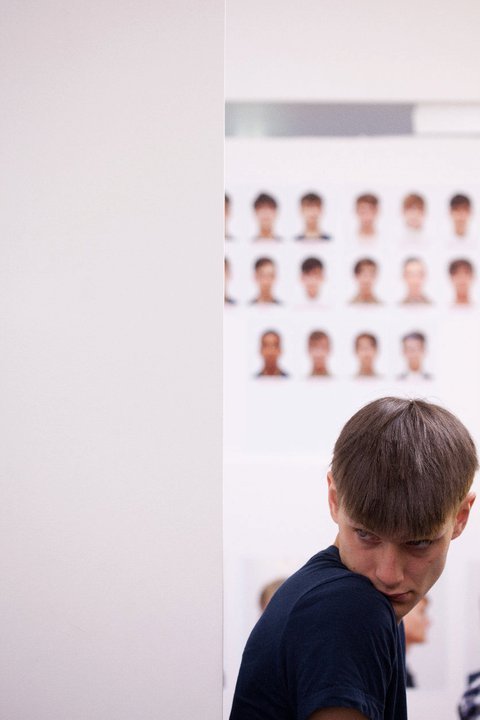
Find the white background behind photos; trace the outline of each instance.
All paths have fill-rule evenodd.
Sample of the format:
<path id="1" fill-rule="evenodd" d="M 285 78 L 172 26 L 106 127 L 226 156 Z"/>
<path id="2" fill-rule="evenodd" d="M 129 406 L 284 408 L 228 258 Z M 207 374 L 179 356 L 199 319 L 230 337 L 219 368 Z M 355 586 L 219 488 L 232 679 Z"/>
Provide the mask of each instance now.
<path id="1" fill-rule="evenodd" d="M 447 266 L 452 259 L 467 258 L 480 271 L 480 142 L 475 140 L 383 139 L 228 139 L 226 153 L 226 189 L 231 199 L 230 235 L 225 251 L 232 270 L 227 294 L 237 301 L 225 311 L 225 426 L 225 713 L 228 717 L 243 646 L 259 614 L 258 597 L 262 585 L 293 572 L 319 550 L 333 542 L 336 529 L 328 515 L 325 477 L 335 440 L 344 422 L 364 403 L 385 395 L 425 398 L 440 403 L 460 415 L 479 444 L 480 413 L 479 390 L 480 360 L 478 279 L 473 283 L 471 307 L 455 307 Z M 452 544 L 446 571 L 431 592 L 429 614 L 432 623 L 427 644 L 413 648 L 409 661 L 419 687 L 409 692 L 410 717 L 453 720 L 467 673 L 480 669 L 479 601 L 480 535 L 479 508 L 475 508 L 465 535 Z M 323 229 L 334 237 L 330 242 L 300 242 L 293 239 L 302 229 L 298 200 L 307 192 L 318 192 L 324 200 Z M 353 265 L 361 257 L 375 258 L 380 268 L 376 291 L 382 305 L 353 306 L 348 302 L 354 294 Z M 422 331 L 428 339 L 424 368 L 433 379 L 412 381 L 397 379 L 406 366 L 401 351 L 401 336 L 410 331 Z M 425 291 L 432 305 L 403 307 L 399 303 L 406 290 L 402 281 L 402 262 L 408 257 L 422 257 L 428 269 Z M 278 275 L 275 293 L 282 306 L 254 306 L 253 262 L 262 255 L 275 259 Z M 279 206 L 276 230 L 283 241 L 252 242 L 257 229 L 251 203 L 261 191 L 275 196 Z M 262 365 L 259 353 L 259 335 L 269 328 L 281 333 L 283 350 L 279 365 L 289 374 L 289 378 L 255 378 Z M 372 192 L 380 198 L 377 240 L 363 244 L 355 235 L 355 197 Z M 298 265 L 308 256 L 320 257 L 327 271 L 319 307 L 310 307 L 303 301 Z M 310 364 L 306 344 L 308 334 L 315 329 L 327 331 L 332 341 L 329 378 L 309 378 Z M 372 332 L 380 344 L 376 367 L 380 378 L 355 378 L 357 364 L 353 348 L 354 337 L 361 332 Z M 401 210 L 402 198 L 413 192 L 423 195 L 427 204 L 425 231 L 413 240 L 405 231 Z M 458 193 L 469 195 L 473 208 L 468 238 L 455 238 L 449 214 L 449 198 Z"/>

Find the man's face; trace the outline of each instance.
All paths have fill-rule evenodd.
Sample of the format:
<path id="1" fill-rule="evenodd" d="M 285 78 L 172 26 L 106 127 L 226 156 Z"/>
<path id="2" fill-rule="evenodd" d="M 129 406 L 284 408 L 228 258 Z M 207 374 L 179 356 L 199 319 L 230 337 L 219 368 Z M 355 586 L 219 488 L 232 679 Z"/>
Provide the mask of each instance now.
<path id="1" fill-rule="evenodd" d="M 357 203 L 356 208 L 357 217 L 359 218 L 361 225 L 369 225 L 373 224 L 377 216 L 378 208 L 371 203 L 362 201 Z"/>
<path id="2" fill-rule="evenodd" d="M 280 340 L 276 334 L 272 333 L 268 333 L 262 338 L 261 343 L 260 352 L 266 364 L 271 365 L 275 365 L 281 353 Z"/>
<path id="3" fill-rule="evenodd" d="M 358 283 L 359 290 L 363 292 L 370 292 L 373 288 L 377 273 L 377 269 L 374 265 L 366 264 L 362 265 L 356 275 L 356 279 Z"/>
<path id="4" fill-rule="evenodd" d="M 269 205 L 262 205 L 255 210 L 255 212 L 258 222 L 260 228 L 264 231 L 273 231 L 276 215 L 277 209 Z"/>
<path id="5" fill-rule="evenodd" d="M 473 274 L 469 268 L 460 266 L 451 276 L 452 282 L 456 291 L 463 294 L 467 294 L 469 291 L 473 281 Z"/>
<path id="6" fill-rule="evenodd" d="M 451 540 L 461 534 L 466 524 L 471 506 L 474 500 L 474 494 L 470 493 L 459 508 L 433 537 L 388 537 L 380 536 L 348 517 L 338 502 L 334 481 L 329 473 L 329 501 L 332 518 L 338 524 L 338 533 L 336 542 L 342 562 L 347 568 L 368 578 L 377 590 L 387 597 L 391 602 L 398 622 L 423 598 L 440 576 L 443 570 Z"/>
<path id="7" fill-rule="evenodd" d="M 306 293 L 309 298 L 316 298 L 319 294 L 320 288 L 323 282 L 323 270 L 320 268 L 315 268 L 307 272 L 303 272 L 301 275 L 301 281 L 305 288 Z"/>
<path id="8" fill-rule="evenodd" d="M 456 229 L 461 231 L 465 229 L 468 224 L 470 218 L 471 212 L 469 205 L 461 205 L 451 209 L 451 215 L 454 225 Z"/>
<path id="9" fill-rule="evenodd" d="M 309 347 L 309 353 L 315 365 L 326 361 L 330 351 L 330 344 L 328 338 L 322 338 L 310 342 Z"/>
<path id="10" fill-rule="evenodd" d="M 403 213 L 406 226 L 416 230 L 420 230 L 423 226 L 424 221 L 425 217 L 425 212 L 423 208 L 419 206 L 412 206 L 404 209 Z"/>
<path id="11" fill-rule="evenodd" d="M 255 271 L 255 279 L 261 292 L 265 293 L 269 293 L 272 289 L 276 278 L 276 274 L 274 266 L 272 263 L 266 263 Z"/>
<path id="12" fill-rule="evenodd" d="M 410 370 L 417 371 L 421 369 L 425 353 L 424 344 L 422 340 L 415 338 L 407 338 L 403 343 L 403 352 Z"/>
<path id="13" fill-rule="evenodd" d="M 424 284 L 426 276 L 426 272 L 424 264 L 419 261 L 413 260 L 405 265 L 403 276 L 409 291 L 413 293 L 420 293 Z"/>
<path id="14" fill-rule="evenodd" d="M 427 610 L 429 602 L 425 596 L 404 618 L 405 637 L 407 645 L 426 642 L 428 629 L 430 625 L 430 620 L 428 616 Z"/>
<path id="15" fill-rule="evenodd" d="M 376 348 L 370 339 L 366 337 L 360 337 L 357 342 L 356 349 L 357 356 L 359 360 L 361 365 L 368 366 L 372 366 L 377 352 Z"/>
<path id="16" fill-rule="evenodd" d="M 320 204 L 313 203 L 301 203 L 301 213 L 307 225 L 316 225 L 320 218 L 322 209 Z"/>

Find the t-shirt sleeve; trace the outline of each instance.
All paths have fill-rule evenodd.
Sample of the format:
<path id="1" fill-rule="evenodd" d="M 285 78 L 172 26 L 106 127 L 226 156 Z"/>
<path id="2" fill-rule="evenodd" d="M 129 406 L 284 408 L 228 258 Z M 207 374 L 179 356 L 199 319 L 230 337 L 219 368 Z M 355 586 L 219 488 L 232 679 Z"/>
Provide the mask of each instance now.
<path id="1" fill-rule="evenodd" d="M 371 720 L 382 720 L 389 686 L 396 663 L 397 628 L 393 612 L 387 600 L 362 578 L 350 576 L 321 586 L 304 595 L 292 611 L 283 636 L 286 680 L 291 705 L 296 711 L 296 720 L 306 720 L 314 711 L 328 707 L 354 708 Z"/>

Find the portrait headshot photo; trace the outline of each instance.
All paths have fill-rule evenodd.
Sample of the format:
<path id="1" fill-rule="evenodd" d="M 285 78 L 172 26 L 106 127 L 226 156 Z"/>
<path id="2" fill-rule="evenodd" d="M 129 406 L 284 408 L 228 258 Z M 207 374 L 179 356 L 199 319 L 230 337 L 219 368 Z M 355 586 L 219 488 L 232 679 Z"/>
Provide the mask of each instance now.
<path id="1" fill-rule="evenodd" d="M 428 596 L 424 596 L 417 604 L 403 619 L 405 635 L 406 659 L 406 688 L 417 688 L 418 684 L 416 678 L 409 661 L 410 661 L 411 652 L 414 646 L 426 643 L 428 639 L 428 630 L 431 623 L 429 615 L 429 608 L 430 602 Z"/>
<path id="2" fill-rule="evenodd" d="M 427 305 L 431 304 L 431 300 L 425 295 L 424 288 L 427 278 L 427 272 L 425 263 L 421 258 L 415 257 L 409 257 L 403 263 L 402 272 L 402 276 L 406 289 L 406 293 L 400 302 L 401 305 Z"/>
<path id="3" fill-rule="evenodd" d="M 414 331 L 404 335 L 401 340 L 401 350 L 405 362 L 406 368 L 398 377 L 399 380 L 409 380 L 413 381 L 424 380 L 432 380 L 431 374 L 425 371 L 424 366 L 427 348 L 427 342 L 425 334 L 419 331 Z"/>
<path id="4" fill-rule="evenodd" d="M 261 588 L 258 598 L 258 603 L 260 611 L 263 613 L 272 598 L 276 592 L 283 584 L 287 578 L 283 576 L 282 578 L 278 578 L 269 582 Z"/>
<path id="5" fill-rule="evenodd" d="M 295 240 L 302 241 L 328 241 L 332 240 L 332 236 L 324 231 L 321 226 L 324 203 L 323 198 L 315 192 L 309 192 L 302 196 L 300 200 L 300 212 L 303 222 L 303 227 L 301 233 L 295 236 Z"/>
<path id="6" fill-rule="evenodd" d="M 250 301 L 250 305 L 267 304 L 281 305 L 280 301 L 274 297 L 273 292 L 274 287 L 277 277 L 277 273 L 276 264 L 274 260 L 268 257 L 259 257 L 254 264 L 254 281 L 257 287 L 258 291 L 257 295 Z"/>
<path id="7" fill-rule="evenodd" d="M 228 291 L 228 285 L 231 278 L 231 266 L 229 261 L 225 256 L 224 263 L 224 301 L 225 305 L 236 305 L 236 300 L 229 296 Z"/>
<path id="8" fill-rule="evenodd" d="M 380 206 L 380 202 L 377 195 L 370 193 L 366 193 L 358 196 L 355 202 L 355 211 L 357 222 L 357 228 L 356 232 L 359 240 L 368 241 L 374 240 L 377 235 L 377 223 Z"/>
<path id="9" fill-rule="evenodd" d="M 402 204 L 402 213 L 404 225 L 410 239 L 421 234 L 424 229 L 426 213 L 426 202 L 423 196 L 417 193 L 410 193 L 404 197 Z"/>
<path id="10" fill-rule="evenodd" d="M 265 193 L 260 193 L 255 199 L 253 203 L 254 214 L 257 226 L 257 234 L 252 238 L 256 241 L 278 241 L 282 239 L 276 232 L 275 228 L 278 212 L 278 205 L 277 201 L 272 195 Z"/>
<path id="11" fill-rule="evenodd" d="M 231 215 L 231 199 L 229 195 L 225 193 L 224 217 L 224 230 L 225 240 L 231 240 L 234 238 L 229 231 L 229 223 Z"/>
<path id="12" fill-rule="evenodd" d="M 449 203 L 450 215 L 452 226 L 453 235 L 460 239 L 468 237 L 472 215 L 472 203 L 470 197 L 464 194 L 456 194 L 451 198 Z"/>
<path id="13" fill-rule="evenodd" d="M 318 304 L 321 299 L 322 288 L 325 281 L 325 270 L 324 263 L 318 257 L 309 257 L 302 261 L 300 268 L 300 279 L 304 292 L 304 297 L 309 303 Z"/>
<path id="14" fill-rule="evenodd" d="M 282 352 L 282 342 L 280 333 L 273 329 L 269 329 L 262 333 L 260 337 L 259 352 L 263 362 L 261 369 L 256 373 L 255 377 L 259 378 L 268 377 L 287 378 L 290 376 L 279 366 L 279 362 Z"/>
<path id="15" fill-rule="evenodd" d="M 378 277 L 378 265 L 376 261 L 371 258 L 362 258 L 357 261 L 353 268 L 353 274 L 357 287 L 357 292 L 350 301 L 350 304 L 381 304 L 381 300 L 375 295 L 374 287 Z"/>
<path id="16" fill-rule="evenodd" d="M 475 280 L 475 273 L 473 264 L 470 260 L 463 258 L 459 258 L 450 262 L 448 270 L 454 293 L 453 304 L 456 306 L 468 306 L 472 305 L 472 300 L 471 293 L 473 284 Z"/>
<path id="17" fill-rule="evenodd" d="M 308 377 L 330 377 L 331 375 L 327 364 L 331 351 L 331 343 L 329 335 L 324 330 L 314 330 L 309 335 L 307 341 L 307 349 L 311 364 L 311 369 Z"/>
<path id="18" fill-rule="evenodd" d="M 374 334 L 366 332 L 362 332 L 355 337 L 354 342 L 354 350 L 358 363 L 358 367 L 355 378 L 380 378 L 375 368 L 375 364 L 378 354 L 378 342 L 377 338 Z"/>

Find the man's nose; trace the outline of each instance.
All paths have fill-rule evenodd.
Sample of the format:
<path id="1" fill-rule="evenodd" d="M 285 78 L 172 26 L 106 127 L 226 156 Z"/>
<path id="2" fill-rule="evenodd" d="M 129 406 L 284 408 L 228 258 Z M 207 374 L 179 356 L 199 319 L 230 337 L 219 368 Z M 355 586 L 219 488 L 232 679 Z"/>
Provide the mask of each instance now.
<path id="1" fill-rule="evenodd" d="M 396 548 L 386 544 L 380 550 L 376 570 L 376 576 L 382 585 L 385 591 L 394 591 L 397 589 L 401 590 L 401 585 L 404 579 L 404 574 L 403 563 L 400 551 Z"/>

